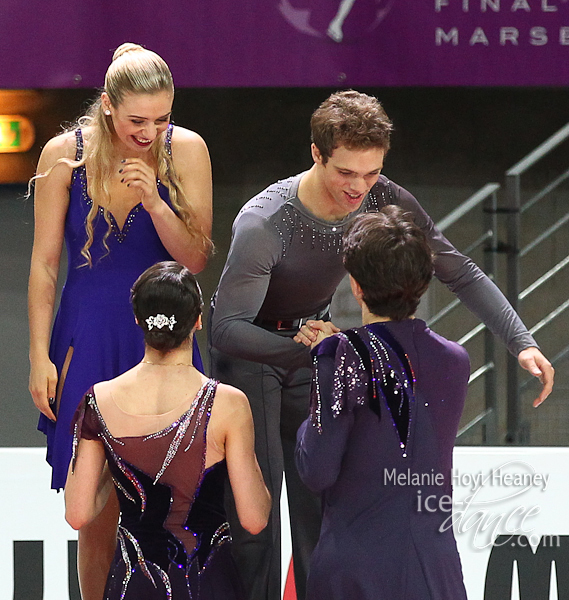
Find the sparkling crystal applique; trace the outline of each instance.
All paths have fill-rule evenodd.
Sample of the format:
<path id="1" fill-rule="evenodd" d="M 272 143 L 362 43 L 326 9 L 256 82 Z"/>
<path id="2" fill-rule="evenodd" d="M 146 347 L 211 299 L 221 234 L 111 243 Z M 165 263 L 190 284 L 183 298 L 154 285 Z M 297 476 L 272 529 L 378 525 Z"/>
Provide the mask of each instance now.
<path id="1" fill-rule="evenodd" d="M 161 329 L 166 326 L 171 330 L 177 322 L 174 315 L 167 317 L 162 314 L 156 314 L 158 315 L 148 317 L 145 321 L 146 321 L 149 330 L 151 330 L 155 327 Z"/>
<path id="2" fill-rule="evenodd" d="M 415 399 L 413 390 L 414 376 L 413 370 L 406 354 L 401 358 L 396 351 L 392 348 L 381 338 L 368 330 L 370 346 L 375 357 L 374 365 L 376 373 L 375 377 L 379 380 L 381 393 L 386 402 L 394 429 L 399 441 L 400 448 L 405 459 L 408 455 L 407 450 L 411 428 L 411 420 L 412 408 Z M 407 364 L 413 380 L 409 381 L 403 362 L 404 360 Z"/>

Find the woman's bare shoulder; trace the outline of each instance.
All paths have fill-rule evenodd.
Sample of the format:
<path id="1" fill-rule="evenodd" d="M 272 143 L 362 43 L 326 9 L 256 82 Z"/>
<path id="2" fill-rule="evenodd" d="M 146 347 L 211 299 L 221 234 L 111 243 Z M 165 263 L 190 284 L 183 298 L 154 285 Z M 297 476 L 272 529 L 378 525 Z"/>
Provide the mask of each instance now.
<path id="1" fill-rule="evenodd" d="M 217 388 L 214 405 L 218 413 L 222 413 L 227 417 L 235 418 L 238 414 L 243 418 L 249 418 L 251 414 L 249 402 L 246 395 L 240 390 L 230 385 L 219 383 Z"/>
<path id="2" fill-rule="evenodd" d="M 196 132 L 180 126 L 174 125 L 172 131 L 172 144 L 179 146 L 205 146 L 205 142 L 201 136 Z"/>
<path id="3" fill-rule="evenodd" d="M 38 174 L 44 173 L 50 169 L 57 165 L 58 167 L 57 171 L 63 174 L 68 171 L 72 171 L 72 166 L 66 161 L 75 161 L 76 149 L 75 133 L 71 131 L 54 137 L 49 140 L 45 145 L 42 151 L 38 165 Z"/>
<path id="4" fill-rule="evenodd" d="M 108 399 L 111 395 L 111 391 L 113 387 L 112 380 L 108 381 L 102 381 L 97 383 L 93 386 L 92 390 L 98 406 L 106 403 Z"/>
<path id="5" fill-rule="evenodd" d="M 242 391 L 235 387 L 222 383 L 218 383 L 216 396 L 224 399 L 225 400 L 239 404 L 248 404 L 248 400 L 246 395 Z"/>
<path id="6" fill-rule="evenodd" d="M 196 132 L 174 125 L 172 135 L 172 154 L 174 162 L 196 161 L 205 160 L 209 162 L 209 155 L 206 143 L 202 137 Z"/>
<path id="7" fill-rule="evenodd" d="M 131 388 L 135 389 L 140 386 L 139 379 L 140 364 L 138 364 L 121 374 L 111 379 L 98 382 L 93 387 L 96 393 L 110 393 L 112 394 L 126 391 L 130 391 Z"/>
<path id="8" fill-rule="evenodd" d="M 52 138 L 46 143 L 42 152 L 42 155 L 46 154 L 55 159 L 62 158 L 67 158 L 71 160 L 75 159 L 76 147 L 76 140 L 75 131 L 68 131 Z"/>

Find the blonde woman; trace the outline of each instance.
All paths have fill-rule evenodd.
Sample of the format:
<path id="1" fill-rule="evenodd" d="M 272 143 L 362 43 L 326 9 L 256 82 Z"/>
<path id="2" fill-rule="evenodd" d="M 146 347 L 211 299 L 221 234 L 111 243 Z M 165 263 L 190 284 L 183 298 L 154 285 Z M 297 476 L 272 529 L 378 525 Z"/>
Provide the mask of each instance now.
<path id="1" fill-rule="evenodd" d="M 38 428 L 47 435 L 47 459 L 53 469 L 52 488 L 64 488 L 71 451 L 70 423 L 82 395 L 93 383 L 115 377 L 138 364 L 144 353 L 143 335 L 133 320 L 129 304 L 130 288 L 138 276 L 153 263 L 174 258 L 195 273 L 204 269 L 210 248 L 211 218 L 211 168 L 206 144 L 198 134 L 170 124 L 174 89 L 169 67 L 157 54 L 129 42 L 119 47 L 107 72 L 102 93 L 76 127 L 48 141 L 42 153 L 35 182 L 35 230 L 29 282 L 30 362 L 30 392 L 41 414 Z M 79 575 L 84 600 L 100 599 L 114 545 L 117 514 L 114 493 L 96 521 L 79 533 Z M 59 308 L 50 337 L 60 260 L 64 239 L 67 248 L 68 272 Z M 200 366 L 199 354 L 194 356 L 195 363 Z M 94 545 L 106 548 L 102 554 Z"/>

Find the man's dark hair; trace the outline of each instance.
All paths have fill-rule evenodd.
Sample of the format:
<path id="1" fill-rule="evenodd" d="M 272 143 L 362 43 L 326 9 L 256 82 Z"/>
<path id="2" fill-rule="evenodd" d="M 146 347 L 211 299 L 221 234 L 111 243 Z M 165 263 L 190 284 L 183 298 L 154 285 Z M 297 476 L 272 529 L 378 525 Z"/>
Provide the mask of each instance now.
<path id="1" fill-rule="evenodd" d="M 420 298 L 427 288 L 433 274 L 433 257 L 424 233 L 411 219 L 410 215 L 397 206 L 390 204 L 377 213 L 366 213 L 357 216 L 343 236 L 344 266 L 361 288 L 363 293 L 363 300 L 372 314 L 395 320 L 401 320 L 412 316 L 416 311 Z"/>
<path id="2" fill-rule="evenodd" d="M 377 98 L 352 90 L 348 90 L 334 93 L 320 105 L 313 114 L 311 120 L 311 139 L 321 153 L 325 165 L 335 149 L 342 145 L 351 150 L 358 149 L 380 148 L 387 152 L 390 146 L 390 136 L 392 129 L 392 124 Z"/>
<path id="3" fill-rule="evenodd" d="M 157 263 L 143 272 L 134 284 L 131 293 L 131 303 L 138 323 L 144 333 L 145 344 L 163 353 L 179 347 L 190 335 L 202 311 L 202 299 L 199 287 L 193 274 L 184 266 L 174 261 L 166 261 Z M 169 323 L 158 326 L 165 319 L 169 319 Z M 159 321 L 157 326 L 156 319 L 160 314 Z"/>

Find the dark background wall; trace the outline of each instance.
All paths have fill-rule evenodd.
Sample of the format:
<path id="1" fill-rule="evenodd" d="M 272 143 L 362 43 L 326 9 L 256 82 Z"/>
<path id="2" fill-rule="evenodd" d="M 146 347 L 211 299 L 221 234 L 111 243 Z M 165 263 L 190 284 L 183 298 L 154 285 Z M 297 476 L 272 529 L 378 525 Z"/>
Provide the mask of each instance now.
<path id="1" fill-rule="evenodd" d="M 499 178 L 507 168 L 552 132 L 566 123 L 569 113 L 569 88 L 364 88 L 360 90 L 375 95 L 380 99 L 395 125 L 392 148 L 386 166 L 392 178 L 419 182 L 423 185 L 458 184 L 478 185 L 480 181 Z M 230 184 L 273 179 L 306 167 L 310 160 L 308 144 L 310 114 L 335 88 L 267 88 L 211 89 L 177 89 L 173 117 L 177 124 L 196 130 L 206 139 L 212 156 L 215 184 Z M 33 118 L 37 131 L 36 146 L 24 157 L 28 167 L 32 170 L 43 143 L 80 115 L 94 96 L 95 90 L 75 89 L 34 91 L 20 101 L 22 113 Z M 9 109 L 4 104 L 0 90 L 0 110 Z M 13 101 L 9 105 L 10 111 L 17 108 Z"/>
<path id="2" fill-rule="evenodd" d="M 488 181 L 502 181 L 506 170 L 569 120 L 569 90 L 564 88 L 542 89 L 486 88 L 375 88 L 361 90 L 379 96 L 395 125 L 392 148 L 385 163 L 384 173 L 414 193 L 436 221 Z M 232 220 L 243 203 L 271 182 L 310 167 L 309 138 L 309 120 L 311 112 L 334 90 L 319 88 L 287 89 L 185 89 L 177 91 L 174 107 L 174 121 L 201 134 L 208 144 L 212 159 L 214 183 L 214 238 L 218 251 L 199 278 L 207 298 L 213 292 L 226 256 Z M 43 445 L 43 437 L 35 431 L 36 413 L 27 390 L 27 348 L 26 289 L 33 230 L 32 202 L 23 199 L 24 185 L 5 185 L 0 187 L 0 306 L 0 446 Z M 59 130 L 61 122 L 74 120 L 84 109 L 94 90 L 52 90 L 38 93 L 32 116 L 37 128 L 37 144 L 23 159 L 31 175 L 41 146 Z M 540 179 L 566 169 L 567 153 L 558 152 L 534 177 Z M 459 231 L 452 239 L 460 246 Z M 205 352 L 203 334 L 199 342 Z"/>

